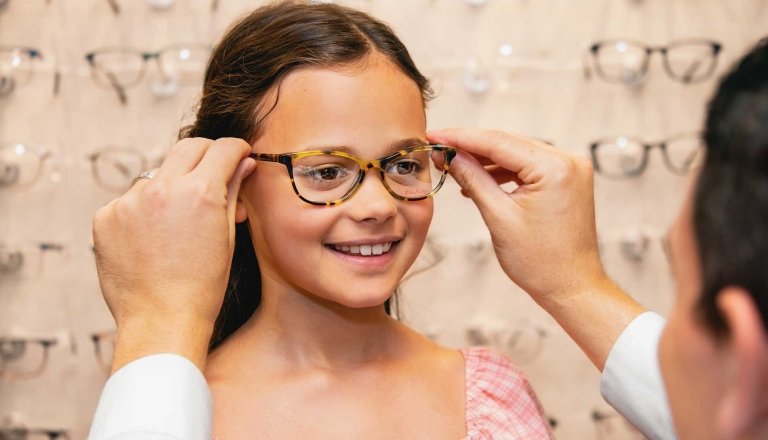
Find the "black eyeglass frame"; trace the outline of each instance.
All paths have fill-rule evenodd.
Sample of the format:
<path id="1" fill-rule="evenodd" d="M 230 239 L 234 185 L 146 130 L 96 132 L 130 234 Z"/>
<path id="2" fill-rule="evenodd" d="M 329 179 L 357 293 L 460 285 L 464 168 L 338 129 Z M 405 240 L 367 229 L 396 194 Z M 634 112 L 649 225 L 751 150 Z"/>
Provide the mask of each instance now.
<path id="1" fill-rule="evenodd" d="M 195 49 L 206 50 L 210 55 L 210 46 L 200 43 L 179 43 L 164 47 L 156 51 L 143 51 L 127 47 L 106 47 L 87 52 L 84 57 L 89 65 L 92 78 L 96 84 L 104 88 L 111 88 L 116 92 L 120 101 L 123 105 L 127 104 L 127 97 L 125 90 L 139 84 L 145 76 L 148 63 L 153 60 L 157 62 L 160 73 L 165 77 L 166 71 L 164 70 L 161 56 L 166 53 L 176 51 L 182 49 Z M 107 70 L 100 70 L 96 63 L 96 57 L 102 54 L 117 54 L 134 56 L 141 60 L 142 64 L 135 78 L 122 84 L 112 72 Z M 105 84 L 96 76 L 99 70 L 107 77 L 109 84 Z"/>
<path id="2" fill-rule="evenodd" d="M 645 54 L 641 66 L 639 73 L 641 78 L 645 78 L 647 74 L 650 62 L 650 58 L 654 52 L 658 52 L 662 54 L 664 68 L 669 77 L 676 81 L 687 84 L 697 83 L 705 81 L 711 77 L 717 65 L 719 54 L 722 50 L 722 44 L 715 41 L 703 38 L 690 38 L 674 40 L 665 46 L 653 46 L 637 41 L 629 39 L 620 39 L 602 40 L 594 43 L 589 47 L 587 52 L 591 57 L 591 64 L 598 75 L 602 80 L 612 83 L 626 83 L 622 79 L 618 79 L 606 74 L 603 70 L 599 60 L 600 54 L 600 50 L 604 47 L 615 45 L 619 43 L 624 43 L 638 47 L 644 50 Z M 687 79 L 678 75 L 671 67 L 669 60 L 669 51 L 678 47 L 688 45 L 694 45 L 697 44 L 702 44 L 709 47 L 711 52 L 712 62 L 707 72 L 699 77 Z M 590 64 L 587 62 L 585 74 L 589 77 Z"/>
<path id="3" fill-rule="evenodd" d="M 655 142 L 647 142 L 638 137 L 632 136 L 617 136 L 602 138 L 592 142 L 590 145 L 590 154 L 594 170 L 598 173 L 605 177 L 616 179 L 632 178 L 637 177 L 643 173 L 647 167 L 649 160 L 650 151 L 655 148 L 661 149 L 665 165 L 672 173 L 679 175 L 685 175 L 690 171 L 691 167 L 679 167 L 672 163 L 668 151 L 668 144 L 680 139 L 698 139 L 703 141 L 701 133 L 683 133 Z M 621 174 L 607 173 L 601 166 L 597 151 L 601 145 L 609 143 L 615 143 L 615 139 L 625 138 L 626 139 L 643 147 L 642 156 L 642 160 L 636 169 Z M 704 154 L 705 150 L 702 143 L 701 153 Z"/>

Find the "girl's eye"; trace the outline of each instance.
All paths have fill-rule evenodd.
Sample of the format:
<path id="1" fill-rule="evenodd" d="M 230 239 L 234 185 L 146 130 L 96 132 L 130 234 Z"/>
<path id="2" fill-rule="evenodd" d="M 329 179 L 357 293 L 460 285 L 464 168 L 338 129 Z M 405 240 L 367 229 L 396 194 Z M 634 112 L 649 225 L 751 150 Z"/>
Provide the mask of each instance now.
<path id="1" fill-rule="evenodd" d="M 417 173 L 421 167 L 419 162 L 415 160 L 401 160 L 391 164 L 387 168 L 387 173 L 391 173 L 399 175 L 409 175 Z"/>
<path id="2" fill-rule="evenodd" d="M 330 165 L 329 166 L 315 167 L 304 171 L 303 175 L 312 179 L 328 181 L 346 177 L 348 173 L 346 169 L 342 167 Z"/>
<path id="3" fill-rule="evenodd" d="M 344 176 L 344 169 L 339 167 L 331 166 L 326 166 L 328 167 L 317 168 L 311 171 L 311 177 L 322 180 L 332 180 L 337 179 Z"/>

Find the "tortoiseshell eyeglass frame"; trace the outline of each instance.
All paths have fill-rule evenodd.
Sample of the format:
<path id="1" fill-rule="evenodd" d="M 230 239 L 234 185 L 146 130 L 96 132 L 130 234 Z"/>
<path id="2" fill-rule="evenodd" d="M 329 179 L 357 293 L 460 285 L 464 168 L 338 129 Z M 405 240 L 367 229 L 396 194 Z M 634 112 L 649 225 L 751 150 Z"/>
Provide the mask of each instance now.
<path id="1" fill-rule="evenodd" d="M 295 193 L 301 200 L 309 204 L 323 206 L 333 206 L 338 205 L 351 197 L 360 186 L 368 170 L 373 169 L 378 169 L 383 183 L 388 192 L 396 199 L 406 201 L 413 201 L 422 200 L 432 196 L 442 187 L 450 167 L 450 162 L 456 156 L 456 151 L 453 147 L 437 144 L 425 144 L 425 145 L 410 147 L 396 152 L 383 158 L 372 160 L 361 159 L 344 152 L 330 149 L 278 154 L 260 153 L 252 153 L 248 156 L 257 160 L 280 163 L 286 167 Z M 355 161 L 360 167 L 358 175 L 348 191 L 340 199 L 324 202 L 320 202 L 307 199 L 300 192 L 295 182 L 293 171 L 293 160 L 316 155 L 331 155 L 345 158 Z M 445 161 L 442 167 L 442 174 L 439 182 L 428 194 L 417 197 L 404 197 L 394 192 L 386 182 L 384 170 L 389 162 L 412 153 L 423 151 L 439 151 L 444 153 Z"/>

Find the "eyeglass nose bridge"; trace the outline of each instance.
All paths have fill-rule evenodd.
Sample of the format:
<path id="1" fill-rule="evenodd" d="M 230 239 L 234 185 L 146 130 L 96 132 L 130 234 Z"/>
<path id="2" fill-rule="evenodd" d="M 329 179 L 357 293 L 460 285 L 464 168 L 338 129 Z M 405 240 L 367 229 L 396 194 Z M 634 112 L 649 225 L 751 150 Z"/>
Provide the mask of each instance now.
<path id="1" fill-rule="evenodd" d="M 380 181 L 389 194 L 396 199 L 401 200 L 406 200 L 406 198 L 394 192 L 392 188 L 388 184 L 386 180 L 386 174 L 384 168 L 385 164 L 382 164 L 382 160 L 378 159 L 374 160 L 367 160 L 355 159 L 360 166 L 360 169 L 357 177 L 353 185 L 346 195 L 341 200 L 346 200 L 348 199 L 359 190 L 363 183 L 363 182 L 369 171 L 375 169 L 379 171 Z"/>

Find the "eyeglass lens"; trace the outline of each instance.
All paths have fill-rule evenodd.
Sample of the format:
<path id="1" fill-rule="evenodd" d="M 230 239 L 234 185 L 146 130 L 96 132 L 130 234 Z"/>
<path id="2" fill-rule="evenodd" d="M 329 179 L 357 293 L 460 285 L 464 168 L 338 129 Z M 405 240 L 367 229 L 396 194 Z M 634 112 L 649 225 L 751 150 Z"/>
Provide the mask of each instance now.
<path id="1" fill-rule="evenodd" d="M 645 74 L 647 67 L 647 55 L 645 47 L 631 42 L 620 41 L 612 43 L 599 45 L 596 54 L 597 69 L 606 80 L 627 83 L 634 83 L 640 81 Z"/>
<path id="2" fill-rule="evenodd" d="M 312 202 L 325 203 L 341 199 L 354 189 L 360 179 L 360 165 L 353 159 L 331 154 L 318 154 L 293 159 L 292 165 L 294 182 L 296 189 L 302 197 Z M 422 198 L 433 192 L 442 182 L 444 173 L 443 166 L 446 160 L 444 151 L 425 149 L 413 151 L 389 161 L 384 165 L 384 183 L 392 193 L 407 199 Z"/>
<path id="3" fill-rule="evenodd" d="M 143 154 L 137 150 L 126 148 L 109 148 L 99 151 L 91 156 L 92 164 L 92 171 L 97 182 L 106 189 L 115 190 L 125 190 L 130 184 L 134 177 L 146 168 L 147 161 Z"/>
<path id="4" fill-rule="evenodd" d="M 95 53 L 92 58 L 93 74 L 94 80 L 100 85 L 104 87 L 110 88 L 116 85 L 127 87 L 138 83 L 141 77 L 143 66 L 143 59 L 140 53 L 117 49 L 113 50 L 107 50 Z"/>
<path id="5" fill-rule="evenodd" d="M 20 143 L 0 143 L 0 188 L 15 186 L 25 186 L 34 182 L 40 174 L 41 164 L 43 158 L 38 151 Z"/>
<path id="6" fill-rule="evenodd" d="M 0 80 L 4 83 L 12 83 L 21 84 L 26 83 L 30 80 L 32 73 L 32 63 L 33 53 L 28 50 L 21 48 L 0 48 Z"/>
<path id="7" fill-rule="evenodd" d="M 29 340 L 9 338 L 0 338 L 0 378 L 14 380 L 34 378 L 40 375 L 46 368 L 49 354 L 48 353 L 49 347 L 55 343 L 55 341 L 40 340 Z"/>
<path id="8" fill-rule="evenodd" d="M 679 81 L 686 83 L 701 81 L 709 77 L 714 69 L 716 60 L 713 52 L 713 48 L 710 43 L 702 42 L 682 42 L 671 44 L 667 49 L 665 60 L 666 65 L 671 76 Z"/>

